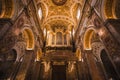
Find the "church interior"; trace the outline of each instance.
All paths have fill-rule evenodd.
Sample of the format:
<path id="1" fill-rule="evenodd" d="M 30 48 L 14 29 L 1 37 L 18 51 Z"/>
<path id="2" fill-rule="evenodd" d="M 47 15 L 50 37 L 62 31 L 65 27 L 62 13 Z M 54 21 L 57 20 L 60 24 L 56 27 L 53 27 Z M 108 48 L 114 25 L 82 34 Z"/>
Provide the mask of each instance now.
<path id="1" fill-rule="evenodd" d="M 120 27 L 119 29 L 120 23 L 120 0 L 0 0 L 0 80 L 120 80 Z"/>

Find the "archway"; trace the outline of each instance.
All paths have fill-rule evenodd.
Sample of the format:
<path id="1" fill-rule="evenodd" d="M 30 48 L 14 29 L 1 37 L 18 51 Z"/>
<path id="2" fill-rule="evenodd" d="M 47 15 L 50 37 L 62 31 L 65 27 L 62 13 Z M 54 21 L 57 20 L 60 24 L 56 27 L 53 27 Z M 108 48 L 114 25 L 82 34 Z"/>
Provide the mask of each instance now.
<path id="1" fill-rule="evenodd" d="M 114 9 L 113 9 L 115 13 L 116 18 L 120 18 L 120 0 L 113 0 L 115 1 L 114 4 Z"/>
<path id="2" fill-rule="evenodd" d="M 48 9 L 47 5 L 43 2 L 38 0 L 36 3 L 37 3 L 37 7 L 38 7 L 40 11 L 41 8 L 42 16 L 41 17 L 47 17 L 48 13 Z M 40 17 L 40 15 L 38 16 Z"/>
<path id="3" fill-rule="evenodd" d="M 26 28 L 22 31 L 22 35 L 26 43 L 26 49 L 29 50 L 33 50 L 34 48 L 34 35 L 31 29 L 27 28 Z"/>
<path id="4" fill-rule="evenodd" d="M 14 1 L 12 0 L 0 0 L 0 18 L 11 18 L 13 16 L 14 10 Z"/>
<path id="5" fill-rule="evenodd" d="M 54 45 L 55 44 L 51 44 L 54 43 L 54 39 L 56 38 L 52 37 L 55 35 L 51 32 L 48 32 L 47 35 L 47 42 L 46 42 L 48 46 Z"/>
<path id="6" fill-rule="evenodd" d="M 103 8 L 101 8 L 101 11 L 104 11 L 102 12 L 103 18 L 104 20 L 109 19 L 113 19 L 120 18 L 120 13 L 119 8 L 120 10 L 120 6 L 119 3 L 120 5 L 120 0 L 104 0 L 103 3 Z"/>
<path id="7" fill-rule="evenodd" d="M 114 18 L 113 11 L 112 12 L 113 7 L 112 9 L 113 5 L 113 0 L 105 0 L 104 5 L 104 12 L 105 18 Z"/>
<path id="8" fill-rule="evenodd" d="M 91 50 L 92 49 L 91 44 L 91 42 L 93 34 L 95 34 L 95 31 L 93 29 L 88 29 L 85 33 L 84 38 L 83 42 L 84 41 L 83 45 L 85 50 Z"/>
<path id="9" fill-rule="evenodd" d="M 56 45 L 62 45 L 63 43 L 62 42 L 63 38 L 61 37 L 63 37 L 61 32 L 57 32 L 56 35 Z"/>
<path id="10" fill-rule="evenodd" d="M 101 9 L 102 13 L 102 16 L 104 20 L 109 19 L 113 19 L 120 18 L 120 13 L 119 8 L 120 10 L 120 6 L 119 3 L 120 5 L 120 0 L 103 0 L 102 2 L 102 6 L 103 5 Z"/>
<path id="11" fill-rule="evenodd" d="M 114 67 L 110 59 L 107 54 L 107 53 L 104 49 L 101 51 L 101 55 L 100 56 L 105 69 L 107 74 L 108 79 L 119 80 L 119 79 L 116 72 Z"/>

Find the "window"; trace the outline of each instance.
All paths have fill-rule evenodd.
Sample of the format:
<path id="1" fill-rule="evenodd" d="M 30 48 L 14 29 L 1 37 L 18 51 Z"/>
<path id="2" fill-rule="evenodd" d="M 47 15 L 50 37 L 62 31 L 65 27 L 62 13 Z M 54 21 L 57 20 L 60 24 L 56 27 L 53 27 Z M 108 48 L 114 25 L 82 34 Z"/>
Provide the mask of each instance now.
<path id="1" fill-rule="evenodd" d="M 65 33 L 64 38 L 64 45 L 67 45 L 67 37 Z"/>
<path id="2" fill-rule="evenodd" d="M 56 44 L 58 45 L 62 45 L 62 33 L 61 32 L 57 32 L 56 37 Z"/>
<path id="3" fill-rule="evenodd" d="M 55 41 L 55 35 L 53 35 L 52 38 L 52 45 L 56 44 L 54 43 Z"/>
<path id="4" fill-rule="evenodd" d="M 42 18 L 42 11 L 41 6 L 38 11 L 38 14 L 41 21 Z"/>
<path id="5" fill-rule="evenodd" d="M 80 5 L 77 10 L 77 14 L 76 17 L 78 21 L 80 17 Z"/>

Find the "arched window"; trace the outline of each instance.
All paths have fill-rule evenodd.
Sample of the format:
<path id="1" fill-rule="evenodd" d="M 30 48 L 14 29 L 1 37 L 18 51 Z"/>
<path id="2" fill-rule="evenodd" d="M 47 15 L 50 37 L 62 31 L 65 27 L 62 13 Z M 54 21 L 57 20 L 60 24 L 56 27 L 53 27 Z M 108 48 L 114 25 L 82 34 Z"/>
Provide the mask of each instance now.
<path id="1" fill-rule="evenodd" d="M 47 42 L 48 44 L 46 45 L 52 45 L 52 39 L 53 41 L 52 37 L 53 39 L 53 34 L 51 33 L 47 33 Z"/>
<path id="2" fill-rule="evenodd" d="M 2 9 L 3 7 L 2 0 L 0 0 L 0 4 L 1 2 L 0 7 L 0 16 L 2 13 Z"/>
<path id="3" fill-rule="evenodd" d="M 38 11 L 38 14 L 41 21 L 42 18 L 42 11 L 41 6 Z"/>
<path id="4" fill-rule="evenodd" d="M 62 45 L 62 39 L 63 41 L 62 37 L 62 33 L 61 32 L 57 32 L 56 37 L 56 44 L 58 45 Z"/>
<path id="5" fill-rule="evenodd" d="M 64 38 L 64 45 L 67 45 L 67 37 L 65 33 Z"/>
<path id="6" fill-rule="evenodd" d="M 52 35 L 52 45 L 56 44 L 55 43 L 55 35 Z"/>
<path id="7" fill-rule="evenodd" d="M 78 21 L 80 18 L 80 6 L 78 6 L 77 11 L 76 17 Z"/>

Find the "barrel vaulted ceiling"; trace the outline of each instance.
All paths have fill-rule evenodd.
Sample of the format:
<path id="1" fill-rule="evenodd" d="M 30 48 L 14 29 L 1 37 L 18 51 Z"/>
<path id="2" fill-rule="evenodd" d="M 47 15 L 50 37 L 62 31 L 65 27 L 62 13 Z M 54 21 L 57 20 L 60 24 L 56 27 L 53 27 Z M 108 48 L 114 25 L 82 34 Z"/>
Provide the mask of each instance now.
<path id="1" fill-rule="evenodd" d="M 47 28 L 47 30 L 49 30 L 53 31 L 57 28 L 63 29 L 64 28 L 66 30 L 71 30 L 71 28 L 76 27 L 78 23 L 79 19 L 78 21 L 77 16 L 78 9 L 81 9 L 82 4 L 84 0 L 36 0 L 36 2 L 39 9 L 40 7 L 42 12 L 41 27 L 42 29 Z"/>

